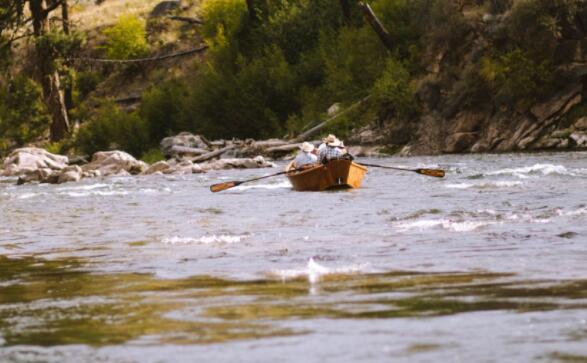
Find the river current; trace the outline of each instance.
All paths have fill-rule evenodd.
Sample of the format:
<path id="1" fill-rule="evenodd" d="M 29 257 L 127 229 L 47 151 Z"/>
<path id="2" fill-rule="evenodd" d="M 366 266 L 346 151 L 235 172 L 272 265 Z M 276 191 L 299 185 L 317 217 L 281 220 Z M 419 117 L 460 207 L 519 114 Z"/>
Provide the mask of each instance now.
<path id="1" fill-rule="evenodd" d="M 13 179 L 0 179 L 0 362 L 492 362 L 587 362 L 587 152 L 567 153 L 517 154 L 365 159 L 357 160 L 376 164 L 415 167 L 439 167 L 448 171 L 445 179 L 371 167 L 360 189 L 328 192 L 294 192 L 282 175 L 216 193 L 209 192 L 209 184 L 276 173 L 279 169 L 232 170 L 180 176 L 114 177 L 57 185 L 35 184 L 16 186 Z"/>

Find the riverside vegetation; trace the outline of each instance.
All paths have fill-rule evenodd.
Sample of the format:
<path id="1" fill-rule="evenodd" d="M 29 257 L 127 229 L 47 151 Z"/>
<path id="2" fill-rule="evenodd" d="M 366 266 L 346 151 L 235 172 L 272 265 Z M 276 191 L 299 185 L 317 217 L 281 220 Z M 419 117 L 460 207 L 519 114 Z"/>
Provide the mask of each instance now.
<path id="1" fill-rule="evenodd" d="M 123 8 L 118 1 L 0 1 L 0 48 L 2 55 L 0 82 L 0 153 L 6 155 L 14 148 L 29 144 L 41 145 L 53 152 L 90 155 L 97 151 L 119 149 L 151 162 L 160 159 L 159 140 L 186 130 L 211 139 L 293 137 L 326 118 L 326 110 L 335 103 L 343 107 L 363 102 L 326 125 L 322 132 L 334 132 L 354 143 L 382 145 L 382 151 L 414 154 L 580 148 L 587 146 L 587 125 L 584 83 L 587 24 L 587 5 L 581 0 L 373 0 L 367 5 L 357 1 L 291 0 L 228 0 L 145 2 L 130 1 Z M 51 89 L 61 89 L 66 113 L 56 111 Z M 385 29 L 377 34 L 365 15 L 366 9 L 371 9 Z M 29 37 L 25 19 L 31 13 L 40 23 Z M 160 59 L 156 58 L 188 50 L 189 55 Z M 39 19 L 35 17 L 34 4 L 45 7 Z M 49 75 L 55 78 L 51 84 L 42 83 Z M 95 19 L 97 12 L 104 14 L 100 21 Z"/>

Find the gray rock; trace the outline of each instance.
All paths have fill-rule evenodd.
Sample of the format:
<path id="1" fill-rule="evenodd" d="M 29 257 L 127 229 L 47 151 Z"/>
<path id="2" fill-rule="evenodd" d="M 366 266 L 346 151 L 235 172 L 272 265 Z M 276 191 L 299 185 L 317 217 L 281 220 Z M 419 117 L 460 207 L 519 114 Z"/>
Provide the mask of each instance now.
<path id="1" fill-rule="evenodd" d="M 4 167 L 3 176 L 21 176 L 25 174 L 37 171 L 39 169 L 43 169 L 60 170 L 66 167 L 68 163 L 68 158 L 65 156 L 53 154 L 41 148 L 28 147 L 26 148 L 19 148 L 10 153 L 4 161 Z"/>
<path id="2" fill-rule="evenodd" d="M 164 173 L 168 170 L 172 169 L 171 165 L 168 162 L 164 161 L 160 161 L 153 164 L 146 169 L 142 174 L 147 175 L 149 175 L 157 173 Z"/>
<path id="3" fill-rule="evenodd" d="M 83 172 L 98 171 L 101 176 L 122 175 L 134 175 L 139 174 L 147 169 L 148 166 L 145 162 L 137 160 L 129 154 L 122 151 L 117 150 L 113 151 L 98 152 L 93 155 L 91 163 L 87 164 L 82 167 Z"/>
<path id="4" fill-rule="evenodd" d="M 571 139 L 576 143 L 577 147 L 587 147 L 587 133 L 583 132 L 575 132 L 570 135 L 570 139 Z"/>
<path id="5" fill-rule="evenodd" d="M 82 170 L 80 166 L 76 165 L 72 165 L 65 168 L 59 172 L 58 181 L 57 181 L 59 184 L 67 182 L 75 182 L 79 181 L 82 177 Z"/>
<path id="6" fill-rule="evenodd" d="M 574 126 L 576 130 L 587 130 L 587 117 L 580 117 L 574 124 Z"/>
<path id="7" fill-rule="evenodd" d="M 164 155 L 169 158 L 181 153 L 181 150 L 188 150 L 183 148 L 199 149 L 203 151 L 209 151 L 211 146 L 209 142 L 203 137 L 199 135 L 194 135 L 188 132 L 183 132 L 175 136 L 168 137 L 163 139 L 160 143 L 161 150 Z"/>

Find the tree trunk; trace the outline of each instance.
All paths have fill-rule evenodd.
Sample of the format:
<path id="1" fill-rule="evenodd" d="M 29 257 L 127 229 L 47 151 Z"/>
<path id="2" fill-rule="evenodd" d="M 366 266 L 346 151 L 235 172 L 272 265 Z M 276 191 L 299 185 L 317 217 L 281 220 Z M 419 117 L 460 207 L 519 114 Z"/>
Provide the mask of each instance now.
<path id="1" fill-rule="evenodd" d="M 346 24 L 350 24 L 351 20 L 351 10 L 349 2 L 349 0 L 340 0 L 341 7 L 343 15 L 344 20 Z"/>
<path id="2" fill-rule="evenodd" d="M 387 49 L 392 50 L 394 46 L 394 44 L 389 33 L 374 13 L 369 5 L 360 1 L 359 5 L 363 12 L 367 20 L 378 36 L 384 45 Z"/>
<path id="3" fill-rule="evenodd" d="M 73 100 L 72 91 L 73 81 L 71 78 L 70 81 L 65 85 L 64 90 L 64 99 L 65 107 L 67 111 L 71 110 L 73 107 Z M 69 35 L 70 33 L 69 21 L 68 2 L 67 0 L 62 0 L 62 25 L 64 34 Z M 66 59 L 65 62 L 66 67 L 69 68 L 71 67 L 71 63 L 69 59 Z"/>
<path id="4" fill-rule="evenodd" d="M 37 39 L 36 46 L 37 77 L 42 86 L 45 103 L 52 118 L 52 122 L 50 128 L 50 141 L 60 141 L 69 131 L 69 121 L 62 92 L 60 89 L 59 74 L 54 70 L 52 57 L 46 44 L 41 43 Z M 39 38 L 48 31 L 48 13 L 44 6 L 45 0 L 29 0 L 29 6 L 32 18 L 33 28 L 35 38 Z"/>
<path id="5" fill-rule="evenodd" d="M 258 16 L 257 12 L 255 8 L 255 1 L 253 0 L 246 0 L 246 3 L 250 20 L 252 21 L 256 21 L 258 20 Z"/>

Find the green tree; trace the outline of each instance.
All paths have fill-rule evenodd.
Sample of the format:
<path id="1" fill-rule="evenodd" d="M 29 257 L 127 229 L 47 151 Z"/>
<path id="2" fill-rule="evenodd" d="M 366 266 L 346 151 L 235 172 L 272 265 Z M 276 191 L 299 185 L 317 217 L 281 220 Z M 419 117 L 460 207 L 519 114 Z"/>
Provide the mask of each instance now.
<path id="1" fill-rule="evenodd" d="M 116 24 L 104 30 L 104 34 L 106 37 L 106 43 L 104 46 L 108 57 L 114 59 L 129 59 L 141 57 L 145 55 L 149 52 L 149 46 L 146 39 L 145 22 L 134 15 L 123 15 L 118 20 Z"/>

